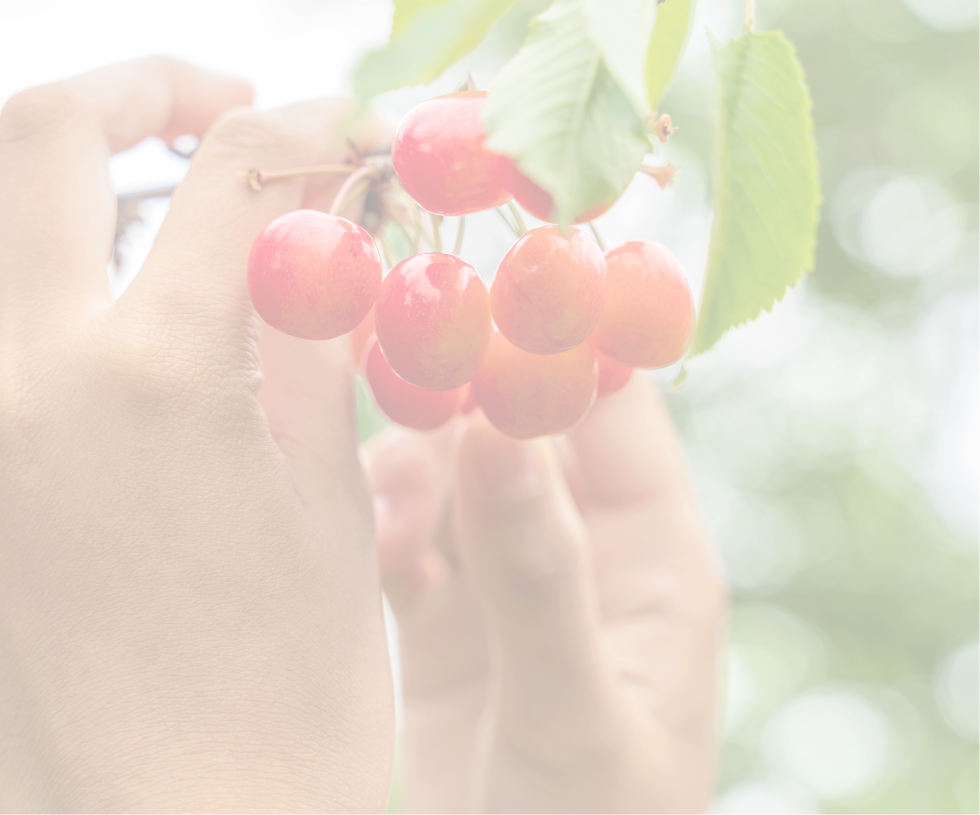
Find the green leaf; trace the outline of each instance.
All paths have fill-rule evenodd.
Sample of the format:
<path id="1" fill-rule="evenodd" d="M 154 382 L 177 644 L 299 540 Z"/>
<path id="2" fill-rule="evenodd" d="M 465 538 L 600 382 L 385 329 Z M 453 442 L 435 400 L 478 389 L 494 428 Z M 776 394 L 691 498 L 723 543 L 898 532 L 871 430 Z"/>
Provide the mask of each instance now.
<path id="1" fill-rule="evenodd" d="M 820 200 L 818 172 L 809 94 L 792 46 L 779 32 L 758 34 L 748 33 L 728 44 L 714 43 L 719 92 L 718 151 L 719 164 L 712 231 L 700 311 L 691 356 L 705 352 L 729 329 L 756 318 L 763 309 L 769 310 L 802 275 L 813 268 Z"/>
<path id="2" fill-rule="evenodd" d="M 686 41 L 693 15 L 694 0 L 667 0 L 659 7 L 655 25 L 646 58 L 646 80 L 648 105 L 652 110 L 656 108 L 674 73 L 675 68 Z"/>
<path id="3" fill-rule="evenodd" d="M 586 26 L 594 43 L 598 49 L 606 68 L 629 99 L 638 115 L 643 118 L 648 111 L 644 75 L 647 50 L 657 13 L 655 0 L 582 0 L 581 7 Z"/>
<path id="4" fill-rule="evenodd" d="M 392 24 L 392 35 L 396 35 L 402 31 L 410 20 L 414 16 L 421 10 L 433 6 L 442 4 L 446 0 L 395 0 L 394 5 Z"/>
<path id="5" fill-rule="evenodd" d="M 588 25 L 582 0 L 557 0 L 532 23 L 527 42 L 498 76 L 483 112 L 483 121 L 488 133 L 487 147 L 513 158 L 522 172 L 551 194 L 560 220 L 567 221 L 597 204 L 615 198 L 627 186 L 649 146 L 641 115 L 610 71 Z M 629 58 L 623 56 L 622 65 L 629 65 Z"/>
<path id="6" fill-rule="evenodd" d="M 362 101 L 395 88 L 426 83 L 435 79 L 447 68 L 478 45 L 492 25 L 515 0 L 396 0 L 391 37 L 383 48 L 368 53 L 356 70 L 353 79 L 355 93 Z"/>

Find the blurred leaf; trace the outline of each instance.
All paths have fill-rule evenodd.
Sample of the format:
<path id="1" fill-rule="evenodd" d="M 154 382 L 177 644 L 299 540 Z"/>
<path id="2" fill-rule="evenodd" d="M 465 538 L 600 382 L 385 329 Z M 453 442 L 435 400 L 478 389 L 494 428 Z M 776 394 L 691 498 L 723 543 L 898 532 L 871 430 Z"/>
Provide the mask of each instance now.
<path id="1" fill-rule="evenodd" d="M 433 6 L 443 4 L 446 0 L 395 0 L 392 23 L 392 36 L 399 34 L 410 20 L 414 16 L 421 10 Z"/>
<path id="2" fill-rule="evenodd" d="M 647 100 L 650 109 L 655 109 L 671 79 L 688 34 L 691 22 L 694 0 L 667 0 L 658 8 L 656 21 L 646 58 L 646 74 Z"/>
<path id="3" fill-rule="evenodd" d="M 759 34 L 748 33 L 726 45 L 714 42 L 720 104 L 717 141 L 719 163 L 712 232 L 698 324 L 691 356 L 705 352 L 729 329 L 757 317 L 763 309 L 768 310 L 813 266 L 820 196 L 810 97 L 792 46 L 779 32 Z"/>
<path id="4" fill-rule="evenodd" d="M 434 80 L 451 65 L 478 45 L 492 25 L 514 0 L 396 0 L 391 37 L 383 48 L 368 53 L 355 72 L 353 82 L 356 95 L 361 99 L 367 99 L 383 92 L 410 85 L 422 84 Z"/>
<path id="5" fill-rule="evenodd" d="M 600 49 L 589 30 L 582 0 L 558 0 L 533 22 L 527 42 L 504 69 L 494 85 L 483 114 L 490 149 L 512 157 L 522 172 L 551 194 L 560 219 L 565 220 L 619 194 L 629 182 L 650 145 L 641 119 L 627 95 L 607 68 Z M 636 58 L 624 54 L 619 66 L 627 65 Z M 607 12 L 620 5 L 620 1 L 606 3 Z"/>
<path id="6" fill-rule="evenodd" d="M 638 115 L 644 117 L 648 109 L 644 78 L 647 46 L 650 40 L 657 14 L 656 0 L 582 0 L 582 12 L 586 27 L 601 56 L 606 68 L 629 99 Z"/>

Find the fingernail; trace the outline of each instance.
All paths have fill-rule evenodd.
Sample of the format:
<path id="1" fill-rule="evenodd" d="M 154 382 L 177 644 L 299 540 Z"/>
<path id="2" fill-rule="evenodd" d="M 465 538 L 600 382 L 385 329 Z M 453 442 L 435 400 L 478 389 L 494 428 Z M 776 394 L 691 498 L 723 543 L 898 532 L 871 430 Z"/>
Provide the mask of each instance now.
<path id="1" fill-rule="evenodd" d="M 517 441 L 509 438 L 492 429 L 474 434 L 475 470 L 486 497 L 502 502 L 516 503 L 530 500 L 542 493 L 545 485 L 544 463 L 539 441 Z"/>

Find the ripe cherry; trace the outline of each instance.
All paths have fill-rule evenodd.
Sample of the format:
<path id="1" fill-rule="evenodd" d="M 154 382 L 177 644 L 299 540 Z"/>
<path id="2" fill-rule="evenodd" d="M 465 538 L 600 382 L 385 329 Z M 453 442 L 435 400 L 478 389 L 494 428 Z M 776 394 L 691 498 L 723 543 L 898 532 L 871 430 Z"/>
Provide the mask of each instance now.
<path id="1" fill-rule="evenodd" d="M 595 399 L 597 386 L 597 365 L 593 349 L 588 342 L 559 354 L 543 355 L 532 354 L 515 347 L 499 332 L 495 331 L 485 360 L 473 382 L 473 389 L 478 403 L 491 423 L 506 434 L 515 438 L 524 439 L 563 432 L 573 426 L 585 416 Z"/>
<path id="2" fill-rule="evenodd" d="M 351 347 L 351 358 L 354 365 L 359 369 L 363 366 L 368 342 L 374 335 L 375 331 L 375 319 L 374 308 L 372 308 L 356 327 L 351 331 L 349 335 Z"/>
<path id="3" fill-rule="evenodd" d="M 371 336 L 365 358 L 365 375 L 378 406 L 393 422 L 418 430 L 431 430 L 443 425 L 457 412 L 465 396 L 465 389 L 438 392 L 418 388 L 398 377 L 387 362 L 376 338 Z"/>
<path id="4" fill-rule="evenodd" d="M 413 255 L 397 264 L 384 280 L 375 307 L 376 333 L 387 360 L 400 377 L 418 387 L 429 390 L 444 391 L 460 387 L 474 377 L 486 352 L 491 332 L 490 306 L 486 286 L 475 269 L 456 256 L 440 253 Z"/>
<path id="5" fill-rule="evenodd" d="M 607 304 L 591 339 L 597 348 L 620 362 L 638 368 L 658 368 L 674 363 L 684 355 L 692 340 L 695 327 L 694 303 L 684 270 L 671 252 L 660 244 L 631 241 L 606 253 L 607 271 Z"/>
<path id="6" fill-rule="evenodd" d="M 541 221 L 557 223 L 558 214 L 554 208 L 553 198 L 550 194 L 524 175 L 508 157 L 501 157 L 501 166 L 505 187 L 519 205 L 527 212 Z M 620 196 L 616 196 L 587 210 L 571 219 L 571 224 L 580 224 L 596 219 L 610 209 Z"/>
<path id="7" fill-rule="evenodd" d="M 594 348 L 598 364 L 598 382 L 597 397 L 601 398 L 612 394 L 623 388 L 629 381 L 633 373 L 633 368 L 618 361 Z"/>
<path id="8" fill-rule="evenodd" d="M 409 111 L 401 121 L 392 144 L 392 163 L 399 180 L 411 197 L 425 209 L 441 215 L 463 215 L 497 207 L 510 199 L 510 194 L 504 186 L 500 157 L 484 148 L 485 135 L 480 117 L 487 95 L 486 91 L 463 91 L 428 100 Z"/>
<path id="9" fill-rule="evenodd" d="M 500 262 L 490 290 L 490 301 L 493 318 L 501 333 L 517 347 L 534 354 L 553 354 L 573 348 L 588 339 L 602 314 L 606 296 L 605 260 L 597 244 L 580 230 L 547 225 L 527 231 L 512 247 Z"/>
<path id="10" fill-rule="evenodd" d="M 265 323 L 285 333 L 307 339 L 320 340 L 333 338 L 350 332 L 371 309 L 381 285 L 382 271 L 380 256 L 370 235 L 361 227 L 345 219 L 312 210 L 297 210 L 276 218 L 263 229 L 253 243 L 248 262 L 248 285 L 253 304 Z"/>

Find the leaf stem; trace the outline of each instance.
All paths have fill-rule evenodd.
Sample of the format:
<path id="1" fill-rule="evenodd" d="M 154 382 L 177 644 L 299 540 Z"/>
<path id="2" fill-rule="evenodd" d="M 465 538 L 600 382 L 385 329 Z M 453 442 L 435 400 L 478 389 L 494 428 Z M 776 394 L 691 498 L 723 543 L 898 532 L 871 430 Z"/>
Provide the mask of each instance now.
<path id="1" fill-rule="evenodd" d="M 465 216 L 460 216 L 456 238 L 452 254 L 458 256 L 460 255 L 461 250 L 464 237 L 465 223 Z"/>
<path id="2" fill-rule="evenodd" d="M 432 229 L 432 243 L 434 252 L 442 253 L 442 246 L 440 230 L 441 220 L 441 216 L 434 213 L 429 212 Z"/>
<path id="3" fill-rule="evenodd" d="M 589 226 L 601 251 L 604 253 L 606 252 L 606 246 L 594 222 L 595 221 L 589 221 Z"/>
<path id="4" fill-rule="evenodd" d="M 517 226 L 517 235 L 520 237 L 527 232 L 527 228 L 517 207 L 511 199 L 507 204 L 509 210 L 512 215 Z"/>

